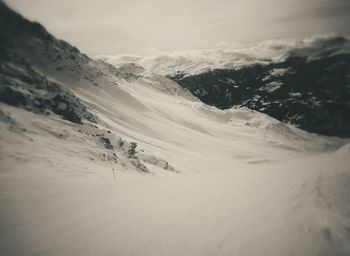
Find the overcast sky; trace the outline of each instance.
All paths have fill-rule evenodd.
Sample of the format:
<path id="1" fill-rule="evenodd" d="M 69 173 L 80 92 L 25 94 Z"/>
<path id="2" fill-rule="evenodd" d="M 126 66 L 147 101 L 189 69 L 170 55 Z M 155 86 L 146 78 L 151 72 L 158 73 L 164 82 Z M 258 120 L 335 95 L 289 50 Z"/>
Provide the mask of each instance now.
<path id="1" fill-rule="evenodd" d="M 4 0 L 7 4 L 28 18 L 39 21 L 54 35 L 71 43 L 90 55 L 105 54 L 121 54 L 126 53 L 147 54 L 151 49 L 168 50 L 183 50 L 205 48 L 212 48 L 229 42 L 251 43 L 274 38 L 302 38 L 311 36 L 318 33 L 334 33 L 344 35 L 349 35 L 350 13 L 350 0 L 56 0 Z"/>

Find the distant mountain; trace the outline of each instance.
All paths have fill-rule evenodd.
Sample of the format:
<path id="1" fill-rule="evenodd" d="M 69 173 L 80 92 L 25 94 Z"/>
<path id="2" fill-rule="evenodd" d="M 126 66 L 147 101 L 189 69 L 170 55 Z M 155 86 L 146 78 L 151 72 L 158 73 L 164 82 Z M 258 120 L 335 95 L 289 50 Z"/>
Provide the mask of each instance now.
<path id="1" fill-rule="evenodd" d="M 165 52 L 161 51 L 149 56 L 140 56 L 133 54 L 114 55 L 111 56 L 107 55 L 97 56 L 97 59 L 101 59 L 117 67 L 132 63 L 143 67 L 149 72 L 164 75 L 174 76 L 178 74 L 191 75 L 195 75 L 219 69 L 236 69 L 244 67 L 248 67 L 256 64 L 267 65 L 284 61 L 290 57 L 304 57 L 309 61 L 342 54 L 350 53 L 350 41 L 347 37 L 331 35 L 317 35 L 312 37 L 301 40 L 272 40 L 264 41 L 256 45 L 239 48 L 235 46 L 222 49 L 202 49 L 194 50 Z"/>
<path id="2" fill-rule="evenodd" d="M 305 130 L 327 135 L 349 137 L 350 133 L 350 54 L 338 54 L 333 56 L 328 56 L 311 60 L 306 57 L 292 56 L 283 61 L 266 65 L 254 65 L 237 69 L 220 69 L 206 72 L 196 75 L 180 74 L 170 77 L 181 85 L 189 90 L 204 103 L 223 109 L 228 109 L 235 105 L 247 107 L 267 114 L 281 121 L 294 124 Z"/>

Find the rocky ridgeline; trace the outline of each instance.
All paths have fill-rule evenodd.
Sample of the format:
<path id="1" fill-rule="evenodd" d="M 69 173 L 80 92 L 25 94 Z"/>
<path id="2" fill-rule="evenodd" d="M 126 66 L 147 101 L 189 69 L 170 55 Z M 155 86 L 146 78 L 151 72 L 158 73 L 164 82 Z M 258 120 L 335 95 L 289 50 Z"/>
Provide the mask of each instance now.
<path id="1" fill-rule="evenodd" d="M 80 53 L 78 49 L 63 41 L 55 38 L 47 32 L 45 28 L 38 23 L 29 21 L 24 18 L 7 7 L 4 3 L 0 1 L 0 101 L 10 105 L 17 106 L 36 113 L 47 114 L 54 113 L 72 122 L 81 124 L 85 120 L 96 123 L 98 118 L 89 111 L 79 98 L 74 95 L 70 87 L 79 84 L 79 80 L 85 79 L 85 83 L 89 83 L 93 85 L 98 85 L 96 78 L 104 75 L 103 71 L 95 67 L 90 59 L 84 54 Z M 109 64 L 101 65 L 100 66 L 112 69 Z M 85 75 L 80 72 L 83 72 L 90 75 Z"/>
<path id="2" fill-rule="evenodd" d="M 116 84 L 116 76 L 124 75 L 113 66 L 102 61 L 94 61 L 85 54 L 80 52 L 77 48 L 62 40 L 56 38 L 49 33 L 41 24 L 27 20 L 7 7 L 1 0 L 0 2 L 0 59 L 2 63 L 11 63 L 14 58 L 21 59 L 29 63 L 38 72 L 59 82 L 63 85 L 68 87 L 93 85 L 98 87 L 102 84 Z"/>

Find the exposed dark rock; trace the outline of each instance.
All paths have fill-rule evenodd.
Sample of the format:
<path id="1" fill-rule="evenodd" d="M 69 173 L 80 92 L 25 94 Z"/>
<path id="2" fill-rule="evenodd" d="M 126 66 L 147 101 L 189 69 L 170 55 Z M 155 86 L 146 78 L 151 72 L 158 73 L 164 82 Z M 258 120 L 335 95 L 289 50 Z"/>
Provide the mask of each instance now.
<path id="1" fill-rule="evenodd" d="M 99 138 L 99 139 L 105 147 L 107 149 L 113 150 L 113 146 L 108 138 L 102 137 Z"/>

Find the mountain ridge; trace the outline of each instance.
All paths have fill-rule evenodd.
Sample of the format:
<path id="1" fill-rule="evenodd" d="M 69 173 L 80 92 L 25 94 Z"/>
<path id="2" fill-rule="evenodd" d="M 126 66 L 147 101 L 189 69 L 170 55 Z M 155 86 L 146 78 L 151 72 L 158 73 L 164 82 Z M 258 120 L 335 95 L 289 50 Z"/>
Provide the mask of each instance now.
<path id="1" fill-rule="evenodd" d="M 350 97 L 350 54 L 340 54 L 334 56 L 322 58 L 310 61 L 302 57 L 291 57 L 282 62 L 274 63 L 267 65 L 256 65 L 235 70 L 216 70 L 192 76 L 186 75 L 178 75 L 171 78 L 190 91 L 205 103 L 224 109 L 234 106 L 244 106 L 267 114 L 283 122 L 293 124 L 307 131 L 333 136 L 350 137 L 350 107 L 349 103 Z"/>

